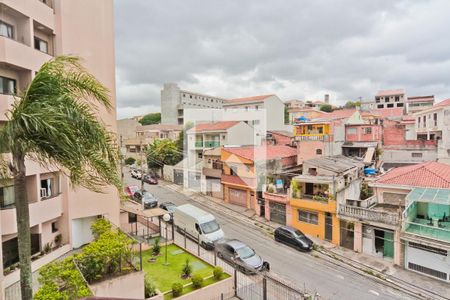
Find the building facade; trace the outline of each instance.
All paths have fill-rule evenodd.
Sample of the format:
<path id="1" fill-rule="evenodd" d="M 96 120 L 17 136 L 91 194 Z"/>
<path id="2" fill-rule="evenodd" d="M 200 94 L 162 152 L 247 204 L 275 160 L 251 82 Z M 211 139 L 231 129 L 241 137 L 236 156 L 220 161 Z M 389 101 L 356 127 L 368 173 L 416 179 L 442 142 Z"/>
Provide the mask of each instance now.
<path id="1" fill-rule="evenodd" d="M 3 83 L 0 98 L 0 123 L 6 121 L 5 112 L 10 109 L 14 100 L 12 94 L 18 93 L 26 88 L 42 64 L 57 55 L 70 54 L 81 56 L 84 67 L 111 91 L 112 110 L 100 109 L 98 114 L 109 130 L 116 132 L 115 94 L 115 65 L 114 40 L 113 1 L 63 0 L 44 1 L 32 0 L 1 0 L 0 5 L 0 18 L 2 29 L 0 33 L 0 75 Z M 30 206 L 30 217 L 32 237 L 32 252 L 38 255 L 48 244 L 53 251 L 40 258 L 33 258 L 32 266 L 33 270 L 70 250 L 78 247 L 91 241 L 90 223 L 99 216 L 105 216 L 115 224 L 119 224 L 119 213 L 120 201 L 117 192 L 111 187 L 107 188 L 104 194 L 95 193 L 82 188 L 75 189 L 71 187 L 67 177 L 56 169 L 43 167 L 31 161 L 26 161 L 27 172 L 26 177 Z M 19 280 L 19 271 L 16 266 L 18 260 L 17 253 L 17 230 L 15 216 L 14 198 L 12 182 L 0 187 L 0 202 L 2 207 L 0 215 L 0 230 L 2 238 L 0 273 L 0 298 L 5 298 L 5 291 Z"/>

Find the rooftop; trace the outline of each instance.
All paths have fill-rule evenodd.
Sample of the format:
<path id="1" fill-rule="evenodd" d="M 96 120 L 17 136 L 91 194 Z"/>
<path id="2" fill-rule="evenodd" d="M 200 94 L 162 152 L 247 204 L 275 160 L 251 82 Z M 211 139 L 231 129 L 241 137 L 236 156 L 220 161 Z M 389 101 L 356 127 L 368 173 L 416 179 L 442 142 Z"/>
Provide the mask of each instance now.
<path id="1" fill-rule="evenodd" d="M 239 156 L 249 160 L 256 161 L 266 160 L 280 158 L 284 158 L 298 155 L 296 148 L 291 147 L 283 145 L 266 145 L 264 146 L 258 146 L 228 147 L 223 148 L 223 150 L 228 152 Z"/>
<path id="2" fill-rule="evenodd" d="M 331 156 L 315 158 L 304 161 L 303 165 L 307 164 L 331 171 L 337 173 L 341 173 L 356 167 L 363 167 L 364 163 L 362 161 L 340 155 L 335 156 Z"/>
<path id="3" fill-rule="evenodd" d="M 428 96 L 416 96 L 408 97 L 407 100 L 409 102 L 423 102 L 425 101 L 434 102 L 434 95 L 430 95 Z"/>
<path id="4" fill-rule="evenodd" d="M 156 130 L 154 131 L 160 130 L 164 131 L 175 130 L 181 131 L 183 128 L 183 126 L 182 125 L 178 125 L 160 124 L 154 124 L 150 125 L 141 125 L 136 127 L 136 131 L 147 131 Z"/>
<path id="5" fill-rule="evenodd" d="M 281 130 L 273 130 L 269 131 L 270 133 L 275 134 L 276 134 L 288 137 L 292 137 L 294 136 L 293 132 L 289 131 Z"/>
<path id="6" fill-rule="evenodd" d="M 272 96 L 274 96 L 274 94 L 271 94 L 267 95 L 262 95 L 249 97 L 230 99 L 225 101 L 224 104 L 235 104 L 244 103 L 259 102 L 263 101 L 268 98 Z"/>
<path id="7" fill-rule="evenodd" d="M 381 90 L 377 92 L 376 96 L 389 96 L 394 95 L 405 94 L 405 90 L 403 89 L 394 89 L 392 90 Z"/>
<path id="8" fill-rule="evenodd" d="M 196 126 L 189 130 L 189 131 L 196 132 L 211 131 L 215 131 L 226 130 L 234 126 L 240 122 L 241 121 L 222 121 L 220 122 L 204 123 L 196 125 Z"/>
<path id="9" fill-rule="evenodd" d="M 437 204 L 450 205 L 450 189 L 428 188 L 415 188 L 406 196 L 407 203 L 416 202 L 422 202 L 433 203 Z"/>
<path id="10" fill-rule="evenodd" d="M 398 185 L 407 186 L 437 188 L 450 188 L 450 165 L 430 161 L 416 165 L 394 168 L 379 177 L 374 183 L 377 184 Z"/>
<path id="11" fill-rule="evenodd" d="M 374 109 L 370 112 L 382 118 L 396 117 L 400 117 L 403 116 L 404 112 L 404 109 L 402 108 L 387 108 L 383 109 Z"/>

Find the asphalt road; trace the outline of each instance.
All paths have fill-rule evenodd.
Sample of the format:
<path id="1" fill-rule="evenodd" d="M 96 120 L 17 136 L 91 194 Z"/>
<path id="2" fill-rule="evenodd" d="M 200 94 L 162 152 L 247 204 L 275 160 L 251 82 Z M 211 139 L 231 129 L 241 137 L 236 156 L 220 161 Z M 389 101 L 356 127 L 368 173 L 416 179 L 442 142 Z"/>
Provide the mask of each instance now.
<path id="1" fill-rule="evenodd" d="M 258 230 L 238 221 L 225 213 L 198 203 L 186 196 L 163 186 L 145 184 L 145 189 L 152 193 L 158 198 L 159 202 L 170 201 L 178 205 L 190 203 L 212 213 L 217 219 L 227 237 L 240 239 L 252 247 L 264 259 L 270 262 L 271 271 L 292 282 L 295 286 L 304 287 L 310 292 L 318 292 L 323 299 L 412 299 L 408 295 L 359 274 L 347 268 L 320 258 L 313 254 L 302 253 L 275 242 L 273 239 Z M 131 178 L 126 173 L 125 178 L 125 184 L 134 184 L 140 186 L 140 181 Z"/>

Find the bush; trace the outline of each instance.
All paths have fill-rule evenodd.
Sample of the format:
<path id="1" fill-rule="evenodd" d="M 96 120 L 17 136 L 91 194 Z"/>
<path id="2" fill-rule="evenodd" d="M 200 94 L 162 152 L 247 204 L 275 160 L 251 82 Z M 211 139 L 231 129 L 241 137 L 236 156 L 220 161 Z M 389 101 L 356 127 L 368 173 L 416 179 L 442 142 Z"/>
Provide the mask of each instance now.
<path id="1" fill-rule="evenodd" d="M 136 159 L 132 157 L 129 157 L 125 159 L 125 164 L 128 165 L 133 165 L 136 161 Z"/>
<path id="2" fill-rule="evenodd" d="M 213 273 L 214 277 L 216 280 L 220 280 L 223 274 L 223 270 L 220 266 L 216 266 L 215 268 L 214 266 Z"/>
<path id="3" fill-rule="evenodd" d="M 191 276 L 192 272 L 192 266 L 191 266 L 189 258 L 187 258 L 185 264 L 183 266 L 182 273 L 182 277 L 186 278 Z"/>
<path id="4" fill-rule="evenodd" d="M 203 283 L 203 278 L 200 274 L 196 274 L 194 275 L 193 275 L 191 279 L 193 287 L 196 289 L 202 287 Z"/>
<path id="5" fill-rule="evenodd" d="M 272 185 L 269 185 L 269 188 L 268 186 L 267 190 L 269 193 L 274 193 L 274 189 Z"/>
<path id="6" fill-rule="evenodd" d="M 56 235 L 54 241 L 56 246 L 60 246 L 62 241 L 62 236 L 63 235 L 60 234 Z"/>
<path id="7" fill-rule="evenodd" d="M 152 255 L 155 256 L 159 255 L 160 253 L 161 248 L 160 245 L 160 238 L 158 237 L 156 237 L 154 241 L 154 243 L 152 249 Z"/>
<path id="8" fill-rule="evenodd" d="M 145 277 L 144 287 L 145 285 L 145 298 L 149 298 L 154 296 L 158 293 L 156 291 L 156 287 L 155 285 L 147 275 Z"/>
<path id="9" fill-rule="evenodd" d="M 43 248 L 44 255 L 45 254 L 47 254 L 51 252 L 52 248 L 52 243 L 46 243 Z"/>
<path id="10" fill-rule="evenodd" d="M 183 290 L 183 286 L 182 283 L 176 282 L 178 283 L 173 283 L 172 288 L 172 293 L 173 297 L 176 297 L 181 296 Z"/>
<path id="11" fill-rule="evenodd" d="M 112 226 L 110 222 L 107 220 L 103 218 L 99 218 L 101 219 L 97 219 L 91 226 L 91 227 L 92 235 L 93 233 L 95 239 L 97 239 L 104 233 L 110 231 Z"/>

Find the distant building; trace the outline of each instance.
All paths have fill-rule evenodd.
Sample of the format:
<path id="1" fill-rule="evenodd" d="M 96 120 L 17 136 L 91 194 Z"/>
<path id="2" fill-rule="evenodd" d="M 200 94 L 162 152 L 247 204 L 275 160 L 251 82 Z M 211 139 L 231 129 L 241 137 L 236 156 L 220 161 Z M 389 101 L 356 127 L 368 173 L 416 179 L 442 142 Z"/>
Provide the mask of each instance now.
<path id="1" fill-rule="evenodd" d="M 136 129 L 140 124 L 136 118 L 128 118 L 130 119 L 125 119 L 117 120 L 117 127 L 118 139 L 120 142 L 120 139 L 125 140 L 130 138 L 134 138 L 136 135 Z"/>
<path id="2" fill-rule="evenodd" d="M 184 125 L 184 110 L 189 108 L 200 109 L 220 109 L 225 99 L 190 91 L 181 90 L 176 83 L 165 83 L 161 92 L 161 124 L 167 124 Z"/>
<path id="3" fill-rule="evenodd" d="M 434 96 L 432 95 L 430 96 L 420 96 L 408 97 L 407 100 L 407 113 L 413 113 L 421 111 L 430 108 L 434 105 Z"/>
<path id="4" fill-rule="evenodd" d="M 294 99 L 292 100 L 286 101 L 284 102 L 287 109 L 297 109 L 304 108 L 305 106 L 305 102 L 301 100 Z"/>

